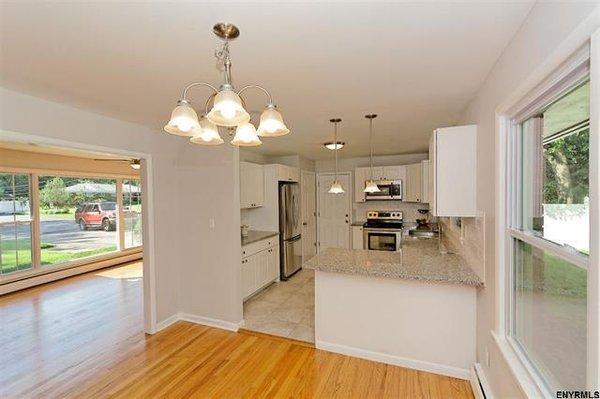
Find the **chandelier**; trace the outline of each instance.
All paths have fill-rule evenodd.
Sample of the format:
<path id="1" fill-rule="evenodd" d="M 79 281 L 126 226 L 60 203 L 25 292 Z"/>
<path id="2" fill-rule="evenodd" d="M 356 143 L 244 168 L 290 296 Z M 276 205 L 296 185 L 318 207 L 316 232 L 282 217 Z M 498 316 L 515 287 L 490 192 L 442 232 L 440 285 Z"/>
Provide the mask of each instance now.
<path id="1" fill-rule="evenodd" d="M 273 102 L 271 94 L 263 87 L 258 85 L 246 85 L 236 92 L 231 79 L 231 62 L 229 50 L 229 42 L 239 36 L 239 30 L 235 25 L 227 23 L 218 23 L 213 28 L 213 32 L 224 41 L 221 47 L 215 50 L 215 56 L 223 70 L 224 80 L 218 89 L 207 82 L 194 82 L 189 84 L 184 88 L 170 119 L 164 129 L 168 133 L 181 136 L 190 137 L 190 142 L 203 145 L 218 145 L 224 142 L 219 133 L 218 126 L 225 127 L 231 131 L 235 130 L 235 135 L 230 144 L 238 146 L 255 146 L 263 144 L 259 137 L 278 137 L 289 133 L 281 115 Z M 261 91 L 267 96 L 268 102 L 260 117 L 258 129 L 250 122 L 251 118 L 241 94 L 248 89 L 257 89 Z M 199 86 L 211 88 L 212 93 L 206 100 L 203 113 L 199 119 L 187 96 L 190 89 Z"/>

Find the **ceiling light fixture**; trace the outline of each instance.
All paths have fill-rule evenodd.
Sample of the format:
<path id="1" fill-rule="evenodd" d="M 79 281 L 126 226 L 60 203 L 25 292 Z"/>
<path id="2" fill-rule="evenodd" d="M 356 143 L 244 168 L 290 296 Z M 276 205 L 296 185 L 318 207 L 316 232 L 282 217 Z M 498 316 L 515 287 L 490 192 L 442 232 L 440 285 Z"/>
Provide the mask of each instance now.
<path id="1" fill-rule="evenodd" d="M 188 85 L 184 88 L 182 95 L 171 115 L 171 119 L 164 128 L 166 132 L 176 135 L 190 137 L 191 143 L 206 145 L 218 145 L 224 142 L 219 134 L 217 125 L 236 130 L 235 137 L 230 143 L 237 146 L 253 146 L 263 144 L 258 137 L 278 137 L 289 133 L 281 114 L 275 106 L 270 93 L 263 86 L 253 85 L 246 85 L 236 92 L 231 80 L 231 62 L 229 50 L 229 41 L 238 37 L 240 32 L 236 25 L 225 23 L 218 23 L 213 28 L 213 32 L 224 41 L 223 45 L 215 51 L 215 56 L 224 72 L 224 80 L 219 89 L 208 83 L 202 82 L 195 82 Z M 260 117 L 260 122 L 257 130 L 250 122 L 250 114 L 246 111 L 244 101 L 240 94 L 249 89 L 258 89 L 266 94 L 268 102 Z M 213 92 L 208 98 L 205 104 L 204 115 L 199 119 L 197 113 L 192 107 L 187 95 L 190 89 L 199 86 L 209 87 Z M 212 109 L 208 109 L 212 100 Z"/>
<path id="2" fill-rule="evenodd" d="M 140 160 L 138 159 L 134 159 L 130 161 L 130 167 L 135 170 L 140 170 L 141 166 Z"/>
<path id="3" fill-rule="evenodd" d="M 331 142 L 327 142 L 323 144 L 327 149 L 331 150 L 335 150 L 343 148 L 345 144 L 345 142 L 342 142 L 338 141 L 337 143 Z"/>
<path id="4" fill-rule="evenodd" d="M 328 192 L 332 194 L 341 194 L 345 192 L 341 185 L 338 181 L 338 158 L 337 154 L 340 147 L 334 149 L 335 171 L 334 180 Z M 337 138 L 337 123 L 341 122 L 341 118 L 335 118 L 330 120 L 334 125 L 334 138 L 333 143 L 338 143 Z"/>
<path id="5" fill-rule="evenodd" d="M 377 117 L 377 114 L 369 114 L 364 116 L 369 120 L 369 133 L 370 155 L 370 179 L 366 183 L 366 185 L 363 191 L 366 193 L 371 193 L 380 192 L 379 188 L 373 179 L 373 146 L 372 142 L 373 126 L 373 119 Z"/>

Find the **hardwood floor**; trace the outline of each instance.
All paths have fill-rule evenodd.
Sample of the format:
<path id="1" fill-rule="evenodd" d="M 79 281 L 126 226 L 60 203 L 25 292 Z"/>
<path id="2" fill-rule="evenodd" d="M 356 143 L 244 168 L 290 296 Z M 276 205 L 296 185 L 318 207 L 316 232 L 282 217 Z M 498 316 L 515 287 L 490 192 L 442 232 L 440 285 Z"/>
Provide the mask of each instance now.
<path id="1" fill-rule="evenodd" d="M 305 343 L 249 332 L 231 332 L 185 322 L 179 322 L 150 337 L 142 332 L 142 295 L 141 262 L 129 265 L 87 274 L 0 297 L 0 397 L 128 397 L 179 397 L 252 398 L 256 397 L 355 398 L 473 398 L 468 381 L 382 364 L 317 350 Z"/>

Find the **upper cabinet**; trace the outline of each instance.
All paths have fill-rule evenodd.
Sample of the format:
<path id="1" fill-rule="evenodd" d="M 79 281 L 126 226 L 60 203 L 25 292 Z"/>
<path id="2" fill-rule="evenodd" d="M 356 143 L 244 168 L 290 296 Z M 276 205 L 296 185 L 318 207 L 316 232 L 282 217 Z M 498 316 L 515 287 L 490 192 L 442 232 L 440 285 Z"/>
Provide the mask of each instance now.
<path id="1" fill-rule="evenodd" d="M 419 163 L 407 165 L 406 167 L 405 194 L 403 200 L 406 202 L 422 202 L 422 195 L 421 197 L 422 189 L 422 166 L 420 162 Z"/>
<path id="2" fill-rule="evenodd" d="M 242 209 L 247 208 L 253 208 L 262 206 L 264 201 L 264 180 L 263 165 L 247 162 L 240 162 L 240 206 Z"/>
<path id="3" fill-rule="evenodd" d="M 299 169 L 295 167 L 291 167 L 286 165 L 276 164 L 277 169 L 278 179 L 280 181 L 299 182 L 300 178 L 299 173 Z"/>
<path id="4" fill-rule="evenodd" d="M 404 180 L 406 175 L 406 167 L 403 165 L 399 165 L 397 166 L 386 166 L 382 167 L 382 176 L 381 180 Z"/>
<path id="5" fill-rule="evenodd" d="M 422 160 L 421 163 L 421 202 L 426 203 L 430 203 L 429 188 L 429 170 L 430 160 Z"/>
<path id="6" fill-rule="evenodd" d="M 354 185 L 355 195 L 354 193 L 355 202 L 365 202 L 365 192 L 364 194 L 365 183 L 370 177 L 370 169 L 367 167 L 361 167 L 355 168 L 354 175 Z"/>
<path id="7" fill-rule="evenodd" d="M 441 128 L 434 131 L 431 137 L 429 152 L 430 157 L 428 191 L 431 212 L 434 216 L 461 217 L 476 216 L 476 171 L 477 129 L 476 125 Z"/>

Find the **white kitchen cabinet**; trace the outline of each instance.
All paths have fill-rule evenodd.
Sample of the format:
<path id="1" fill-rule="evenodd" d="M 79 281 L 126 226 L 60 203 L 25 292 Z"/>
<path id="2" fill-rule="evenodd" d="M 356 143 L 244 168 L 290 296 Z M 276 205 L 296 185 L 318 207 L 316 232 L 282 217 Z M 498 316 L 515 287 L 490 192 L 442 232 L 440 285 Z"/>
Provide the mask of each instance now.
<path id="1" fill-rule="evenodd" d="M 242 209 L 259 207 L 263 205 L 264 199 L 264 180 L 263 165 L 247 162 L 240 162 L 240 206 Z"/>
<path id="2" fill-rule="evenodd" d="M 295 167 L 291 167 L 286 165 L 277 164 L 278 178 L 279 181 L 298 182 L 300 177 L 299 174 L 299 169 Z"/>
<path id="3" fill-rule="evenodd" d="M 404 180 L 405 176 L 405 166 L 403 165 L 398 165 L 396 166 L 387 166 L 383 167 L 382 178 L 384 180 Z"/>
<path id="4" fill-rule="evenodd" d="M 402 201 L 409 202 L 421 202 L 422 168 L 420 161 L 419 163 L 407 165 L 406 168 L 405 191 L 405 195 Z"/>
<path id="5" fill-rule="evenodd" d="M 472 217 L 477 215 L 476 207 L 477 135 L 477 125 L 472 125 L 436 129 L 430 138 L 429 195 L 431 212 L 434 216 L 455 217 Z"/>
<path id="6" fill-rule="evenodd" d="M 370 169 L 367 167 L 361 167 L 355 168 L 354 179 L 354 192 L 355 190 L 354 199 L 355 202 L 365 202 L 365 192 L 364 194 L 365 182 L 370 178 Z"/>
<path id="7" fill-rule="evenodd" d="M 273 237 L 242 247 L 242 282 L 243 298 L 246 299 L 254 294 L 265 286 L 278 279 L 280 274 L 279 263 L 279 243 L 277 237 Z"/>
<path id="8" fill-rule="evenodd" d="M 352 226 L 352 248 L 355 249 L 362 249 L 364 248 L 363 241 L 363 226 Z"/>
<path id="9" fill-rule="evenodd" d="M 422 160 L 421 163 L 421 203 L 430 203 L 429 194 L 429 160 Z"/>

